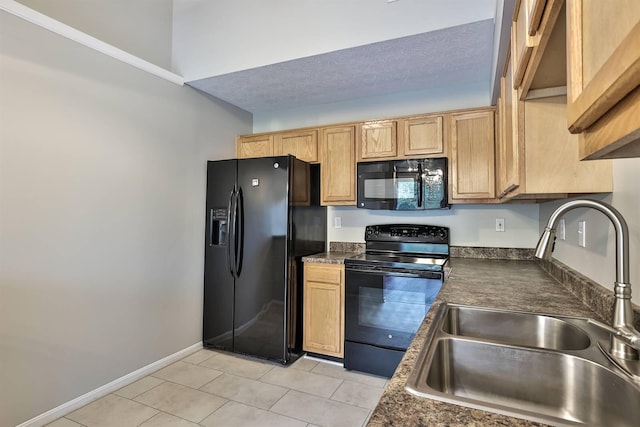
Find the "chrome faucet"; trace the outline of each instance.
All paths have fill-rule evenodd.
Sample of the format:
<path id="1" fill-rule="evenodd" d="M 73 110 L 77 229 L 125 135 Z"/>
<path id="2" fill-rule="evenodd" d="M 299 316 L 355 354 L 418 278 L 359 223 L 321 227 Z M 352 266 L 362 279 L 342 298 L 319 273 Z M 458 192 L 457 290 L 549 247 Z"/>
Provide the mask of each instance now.
<path id="1" fill-rule="evenodd" d="M 550 259 L 555 239 L 556 224 L 560 217 L 575 208 L 593 208 L 605 214 L 614 225 L 616 236 L 616 280 L 614 286 L 614 294 L 615 298 L 609 351 L 611 356 L 625 360 L 638 360 L 640 348 L 640 332 L 633 327 L 633 311 L 631 303 L 631 286 L 629 282 L 629 234 L 626 222 L 620 213 L 609 204 L 591 199 L 579 199 L 564 203 L 551 214 L 546 227 L 538 242 L 535 252 L 536 257 L 542 259 Z"/>

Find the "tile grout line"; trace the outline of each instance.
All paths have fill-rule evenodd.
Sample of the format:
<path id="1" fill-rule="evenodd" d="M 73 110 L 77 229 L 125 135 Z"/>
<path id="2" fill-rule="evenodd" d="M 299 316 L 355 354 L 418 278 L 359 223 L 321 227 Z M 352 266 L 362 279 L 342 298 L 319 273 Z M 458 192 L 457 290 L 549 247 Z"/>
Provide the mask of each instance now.
<path id="1" fill-rule="evenodd" d="M 280 414 L 280 413 L 273 411 L 271 411 L 271 407 L 272 408 L 279 402 L 288 394 L 292 391 L 299 391 L 292 389 L 288 389 L 288 391 L 275 403 L 266 411 L 268 412 L 280 416 L 303 422 L 307 424 L 307 425 L 312 424 L 312 423 L 304 419 L 293 417 L 289 415 Z"/>
<path id="2" fill-rule="evenodd" d="M 365 425 L 372 415 L 373 410 L 367 407 L 355 405 L 334 398 L 339 389 L 347 383 L 357 386 L 361 386 L 384 391 L 388 381 L 381 387 L 380 386 L 358 381 L 359 377 L 353 378 L 344 378 L 337 374 L 333 375 L 315 371 L 321 365 L 319 361 L 310 369 L 296 369 L 291 366 L 281 367 L 284 369 L 293 370 L 303 373 L 311 374 L 315 377 L 330 380 L 337 380 L 337 385 L 329 396 L 320 395 L 281 384 L 263 381 L 264 377 L 280 366 L 274 366 L 249 359 L 241 358 L 241 360 L 259 364 L 269 368 L 257 378 L 247 377 L 223 370 L 201 365 L 210 361 L 222 353 L 212 351 L 212 355 L 198 363 L 189 362 L 181 359 L 172 364 L 181 362 L 190 366 L 196 366 L 221 373 L 219 375 L 197 388 L 177 382 L 154 376 L 158 372 L 163 368 L 157 370 L 138 380 L 139 382 L 145 378 L 152 378 L 161 382 L 146 390 L 129 397 L 118 395 L 116 390 L 110 393 L 116 397 L 124 399 L 157 411 L 151 416 L 137 425 L 143 424 L 160 414 L 178 418 L 187 422 L 198 424 L 231 402 L 237 403 L 259 410 L 266 410 L 248 403 L 228 398 L 202 389 L 216 380 L 225 375 L 248 381 L 256 381 L 266 385 L 278 386 L 287 391 L 266 409 L 267 412 L 294 420 L 298 420 L 309 425 L 309 421 L 272 411 L 273 407 L 279 403 L 293 391 L 318 399 L 322 399 L 356 409 L 368 411 L 363 425 Z M 177 415 L 148 405 L 137 400 L 140 396 L 159 387 L 164 384 L 172 384 L 220 398 L 226 401 L 221 406 L 209 413 L 196 423 Z M 64 415 L 69 421 L 76 422 Z M 80 423 L 76 424 L 87 427 Z"/>
<path id="3" fill-rule="evenodd" d="M 292 391 L 306 395 L 316 399 L 322 399 L 331 402 L 352 407 L 356 409 L 367 410 L 367 416 L 363 422 L 364 423 L 368 421 L 370 416 L 373 411 L 369 409 L 360 407 L 343 402 L 338 401 L 327 398 L 310 393 L 297 390 L 293 389 L 289 391 Z M 303 419 L 300 420 L 308 424 L 312 424 L 316 425 L 316 424 Z M 286 416 L 293 418 L 287 415 L 280 414 L 276 412 L 268 410 L 271 412 L 279 415 Z M 294 419 L 299 419 L 298 417 Z"/>
<path id="4" fill-rule="evenodd" d="M 155 408 L 152 409 L 156 409 L 157 412 L 144 421 L 136 425 L 139 426 L 150 420 L 152 418 L 159 414 L 159 413 L 163 411 L 161 411 Z"/>
<path id="5" fill-rule="evenodd" d="M 115 392 L 111 394 L 122 398 L 158 411 L 158 412 L 148 419 L 137 425 L 139 426 L 159 414 L 162 413 L 175 417 L 194 424 L 198 424 L 206 418 L 221 408 L 217 408 L 212 412 L 204 417 L 196 423 L 192 421 L 175 414 L 156 408 L 139 401 L 135 400 L 138 397 L 152 390 L 153 390 L 166 383 L 182 386 L 194 390 L 198 391 L 198 389 L 195 389 L 189 386 L 171 381 L 155 377 L 151 374 L 147 376 L 162 380 L 162 382 L 144 392 L 140 393 L 133 398 L 129 398 L 115 394 Z M 223 398 L 213 394 L 202 391 L 202 392 L 218 397 Z M 220 407 L 225 405 L 230 399 L 224 399 L 228 401 Z"/>

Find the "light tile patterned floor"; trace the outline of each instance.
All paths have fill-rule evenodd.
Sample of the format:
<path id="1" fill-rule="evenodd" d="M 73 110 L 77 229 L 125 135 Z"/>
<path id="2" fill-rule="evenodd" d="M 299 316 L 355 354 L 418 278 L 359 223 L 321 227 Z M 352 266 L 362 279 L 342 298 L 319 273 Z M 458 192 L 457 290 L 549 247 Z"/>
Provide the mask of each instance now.
<path id="1" fill-rule="evenodd" d="M 85 406 L 50 424 L 49 427 L 195 427 L 199 426 L 212 427 L 222 426 L 245 427 L 360 427 L 365 425 L 388 382 L 384 378 L 348 371 L 337 365 L 305 357 L 286 368 L 260 360 L 204 349 Z"/>

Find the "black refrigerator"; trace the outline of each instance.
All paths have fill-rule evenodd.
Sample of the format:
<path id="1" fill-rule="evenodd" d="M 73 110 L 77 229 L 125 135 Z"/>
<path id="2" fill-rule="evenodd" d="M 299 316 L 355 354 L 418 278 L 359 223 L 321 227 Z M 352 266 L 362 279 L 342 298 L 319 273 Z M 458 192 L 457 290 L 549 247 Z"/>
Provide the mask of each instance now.
<path id="1" fill-rule="evenodd" d="M 301 257 L 324 251 L 326 247 L 326 208 L 319 204 L 319 165 L 310 165 L 291 156 L 208 161 L 207 173 L 206 221 L 204 283 L 203 346 L 265 358 L 286 364 L 296 359 L 302 350 L 302 270 Z"/>

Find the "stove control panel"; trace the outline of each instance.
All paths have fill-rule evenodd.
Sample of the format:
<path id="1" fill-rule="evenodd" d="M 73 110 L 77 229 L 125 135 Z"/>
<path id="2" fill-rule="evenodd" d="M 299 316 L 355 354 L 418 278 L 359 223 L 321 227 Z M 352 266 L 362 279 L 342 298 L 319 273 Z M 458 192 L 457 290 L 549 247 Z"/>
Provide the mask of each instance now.
<path id="1" fill-rule="evenodd" d="M 366 227 L 365 232 L 365 241 L 415 242 L 426 243 L 449 243 L 449 227 L 417 224 L 412 225 L 404 224 L 384 224 L 382 225 L 371 225 Z"/>

